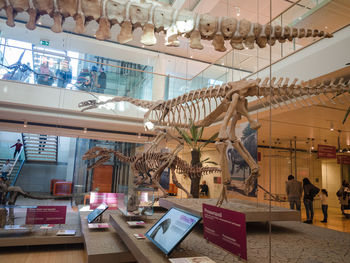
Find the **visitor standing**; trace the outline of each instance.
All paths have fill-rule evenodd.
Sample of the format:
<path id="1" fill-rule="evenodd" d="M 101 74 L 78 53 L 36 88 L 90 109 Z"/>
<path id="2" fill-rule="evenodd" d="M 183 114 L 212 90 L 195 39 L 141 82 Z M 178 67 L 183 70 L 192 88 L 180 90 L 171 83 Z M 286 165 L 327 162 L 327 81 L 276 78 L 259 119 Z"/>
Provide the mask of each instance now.
<path id="1" fill-rule="evenodd" d="M 8 158 L 2 168 L 1 172 L 1 176 L 6 182 L 7 178 L 7 174 L 8 175 L 10 170 L 12 166 L 10 163 L 10 161 Z"/>
<path id="2" fill-rule="evenodd" d="M 209 189 L 207 183 L 206 185 L 206 181 L 205 182 L 204 180 L 200 186 L 201 190 L 200 191 L 201 195 L 208 196 Z"/>
<path id="3" fill-rule="evenodd" d="M 320 195 L 321 202 L 323 215 L 324 219 L 320 222 L 327 223 L 328 213 L 328 193 L 326 189 L 322 189 Z"/>
<path id="4" fill-rule="evenodd" d="M 104 91 L 106 88 L 106 72 L 105 74 L 104 69 L 102 66 L 100 69 L 100 73 L 98 77 L 99 92 L 102 93 L 104 93 Z"/>
<path id="5" fill-rule="evenodd" d="M 301 199 L 303 190 L 302 183 L 296 180 L 295 179 L 293 175 L 289 175 L 288 177 L 288 181 L 286 183 L 286 192 L 290 205 L 290 209 L 295 209 L 299 211 L 301 210 Z"/>
<path id="6" fill-rule="evenodd" d="M 350 192 L 349 183 L 348 183 L 344 180 L 343 179 L 341 187 L 339 189 L 336 194 L 339 200 L 341 207 L 342 214 L 345 215 L 344 210 L 345 209 L 349 207 L 349 198 Z"/>
<path id="7" fill-rule="evenodd" d="M 308 178 L 304 178 L 303 181 L 304 198 L 303 199 L 306 211 L 307 220 L 303 222 L 305 223 L 312 224 L 314 215 L 313 202 L 314 198 L 318 193 L 319 192 L 319 188 L 318 188 L 312 184 Z"/>
<path id="8" fill-rule="evenodd" d="M 20 153 L 20 151 L 22 147 L 23 144 L 21 143 L 20 139 L 18 139 L 16 144 L 13 145 L 9 148 L 11 148 L 15 147 L 15 151 L 13 157 L 14 160 L 15 158 L 17 153 Z"/>

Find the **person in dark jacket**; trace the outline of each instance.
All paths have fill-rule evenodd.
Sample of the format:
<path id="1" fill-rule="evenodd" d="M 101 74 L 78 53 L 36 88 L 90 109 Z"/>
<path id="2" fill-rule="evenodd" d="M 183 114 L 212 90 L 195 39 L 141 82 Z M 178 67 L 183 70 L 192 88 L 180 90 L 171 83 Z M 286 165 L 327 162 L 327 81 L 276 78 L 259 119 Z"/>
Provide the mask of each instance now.
<path id="1" fill-rule="evenodd" d="M 13 157 L 14 160 L 15 158 L 17 153 L 19 153 L 21 149 L 23 144 L 21 143 L 20 139 L 18 139 L 16 144 L 13 145 L 9 148 L 11 148 L 15 147 L 15 151 Z"/>
<path id="2" fill-rule="evenodd" d="M 102 66 L 100 69 L 100 73 L 98 77 L 98 83 L 99 89 L 99 93 L 104 93 L 104 91 L 106 88 L 106 72 L 105 74 L 104 69 Z"/>
<path id="3" fill-rule="evenodd" d="M 319 188 L 318 188 L 312 184 L 308 178 L 304 178 L 303 181 L 304 198 L 303 199 L 306 211 L 307 220 L 303 222 L 305 223 L 312 224 L 314 215 L 313 202 L 314 197 L 316 196 L 319 191 Z"/>

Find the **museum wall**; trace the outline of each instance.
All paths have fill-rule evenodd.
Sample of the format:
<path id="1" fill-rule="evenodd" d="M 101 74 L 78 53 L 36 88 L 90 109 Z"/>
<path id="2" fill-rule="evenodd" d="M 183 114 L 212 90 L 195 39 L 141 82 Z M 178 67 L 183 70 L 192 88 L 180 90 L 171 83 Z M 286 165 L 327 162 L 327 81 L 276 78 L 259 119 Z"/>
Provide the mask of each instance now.
<path id="1" fill-rule="evenodd" d="M 16 143 L 18 138 L 19 139 L 22 140 L 22 137 L 20 133 L 17 133 L 0 131 L 0 158 L 3 159 L 12 158 L 15 149 L 14 147 L 10 149 L 10 147 Z"/>
<path id="2" fill-rule="evenodd" d="M 335 159 L 331 159 L 329 160 L 323 160 L 322 163 L 322 188 L 323 188 L 327 189 L 328 193 L 328 198 L 329 206 L 332 207 L 340 207 L 339 202 L 336 193 L 339 189 L 341 184 L 341 171 L 339 163 L 338 165 Z"/>

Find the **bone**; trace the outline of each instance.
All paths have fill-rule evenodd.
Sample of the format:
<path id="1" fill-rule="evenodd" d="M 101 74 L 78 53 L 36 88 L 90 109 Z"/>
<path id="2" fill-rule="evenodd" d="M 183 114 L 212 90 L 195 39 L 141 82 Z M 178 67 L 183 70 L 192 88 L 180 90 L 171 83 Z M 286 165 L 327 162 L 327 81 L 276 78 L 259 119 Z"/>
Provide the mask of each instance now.
<path id="1" fill-rule="evenodd" d="M 222 17 L 220 17 L 218 23 L 218 30 L 212 42 L 212 46 L 213 45 L 215 50 L 221 52 L 225 52 L 227 50 L 225 46 L 225 43 L 224 38 L 222 34 L 221 29 Z"/>
<path id="2" fill-rule="evenodd" d="M 217 31 L 218 29 L 218 23 L 217 18 L 206 14 L 205 14 L 203 15 L 202 15 L 200 20 L 199 23 L 199 29 L 201 36 L 205 39 L 212 39 Z"/>
<path id="3" fill-rule="evenodd" d="M 251 22 L 247 20 L 243 19 L 238 22 L 237 30 L 236 31 L 231 39 L 230 43 L 232 47 L 232 48 L 240 50 L 244 49 L 243 42 L 243 38 L 244 40 L 250 31 L 251 23 Z"/>
<path id="4" fill-rule="evenodd" d="M 124 21 L 122 25 L 121 24 L 121 29 L 120 33 L 117 37 L 117 40 L 118 42 L 123 44 L 128 42 L 132 40 L 133 38 L 132 29 L 132 25 L 130 21 Z"/>
<path id="5" fill-rule="evenodd" d="M 198 14 L 196 20 L 195 28 L 192 32 L 190 36 L 190 47 L 193 49 L 197 49 L 202 50 L 204 48 L 200 41 L 201 41 L 201 34 L 198 28 L 199 28 L 199 24 L 201 16 L 201 15 Z"/>
<path id="6" fill-rule="evenodd" d="M 196 16 L 193 12 L 186 10 L 181 10 L 179 12 L 175 23 L 179 33 L 180 34 L 188 36 L 187 34 L 193 31 L 196 25 Z"/>
<path id="7" fill-rule="evenodd" d="M 153 20 L 155 5 L 153 5 L 150 10 L 149 18 L 147 23 L 143 28 L 143 33 L 141 37 L 141 43 L 143 43 L 145 45 L 155 45 L 157 42 L 157 40 L 155 36 L 155 28 L 153 24 L 152 25 Z"/>
<path id="8" fill-rule="evenodd" d="M 123 44 L 128 42 L 132 40 L 133 38 L 132 29 L 132 24 L 130 20 L 130 2 L 128 2 L 126 6 L 125 15 L 125 19 L 121 26 L 121 30 L 118 36 L 117 35 L 117 40 L 118 42 Z"/>
<path id="9" fill-rule="evenodd" d="M 170 27 L 172 23 L 172 19 L 173 9 L 169 6 L 159 6 L 161 7 L 157 7 L 154 11 L 154 18 L 153 20 L 155 28 L 157 31 L 158 32 L 165 30 L 165 31 Z"/>
<path id="10" fill-rule="evenodd" d="M 107 0 L 102 0 L 101 7 L 102 11 L 102 15 L 99 20 L 99 27 L 97 31 L 96 32 L 96 38 L 99 40 L 105 40 L 110 38 L 111 36 L 110 28 L 111 26 L 109 21 L 107 17 L 107 12 L 106 8 Z"/>
<path id="11" fill-rule="evenodd" d="M 178 10 L 175 10 L 172 15 L 173 21 L 172 19 L 172 24 L 168 30 L 166 32 L 166 39 L 165 37 L 166 43 L 164 43 L 168 46 L 178 47 L 180 44 L 179 40 L 178 39 L 178 32 L 176 24 L 176 22 L 178 14 Z"/>
<path id="12" fill-rule="evenodd" d="M 12 6 L 9 5 L 5 7 L 6 14 L 7 18 L 6 24 L 10 27 L 14 27 L 15 26 L 13 9 Z"/>
<path id="13" fill-rule="evenodd" d="M 231 18 L 223 17 L 221 23 L 221 31 L 224 37 L 224 38 L 231 39 L 236 30 L 237 24 L 237 19 L 233 18 Z"/>

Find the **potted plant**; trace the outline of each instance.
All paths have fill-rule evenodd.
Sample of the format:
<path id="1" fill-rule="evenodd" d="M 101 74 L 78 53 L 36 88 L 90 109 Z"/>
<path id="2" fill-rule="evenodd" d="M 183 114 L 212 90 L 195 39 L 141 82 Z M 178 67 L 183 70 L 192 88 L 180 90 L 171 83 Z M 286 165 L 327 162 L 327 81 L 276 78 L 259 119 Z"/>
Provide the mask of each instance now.
<path id="1" fill-rule="evenodd" d="M 207 158 L 203 160 L 200 160 L 201 156 L 201 150 L 210 143 L 214 143 L 216 138 L 218 137 L 218 132 L 214 134 L 207 140 L 203 140 L 202 138 L 204 127 L 199 127 L 194 125 L 192 120 L 189 128 L 190 134 L 184 130 L 180 129 L 176 127 L 176 129 L 184 140 L 188 145 L 191 149 L 191 166 L 201 166 L 205 163 L 210 163 L 216 165 L 218 164 L 211 161 Z M 199 198 L 199 190 L 201 175 L 191 177 L 191 188 L 190 192 L 193 198 Z"/>

